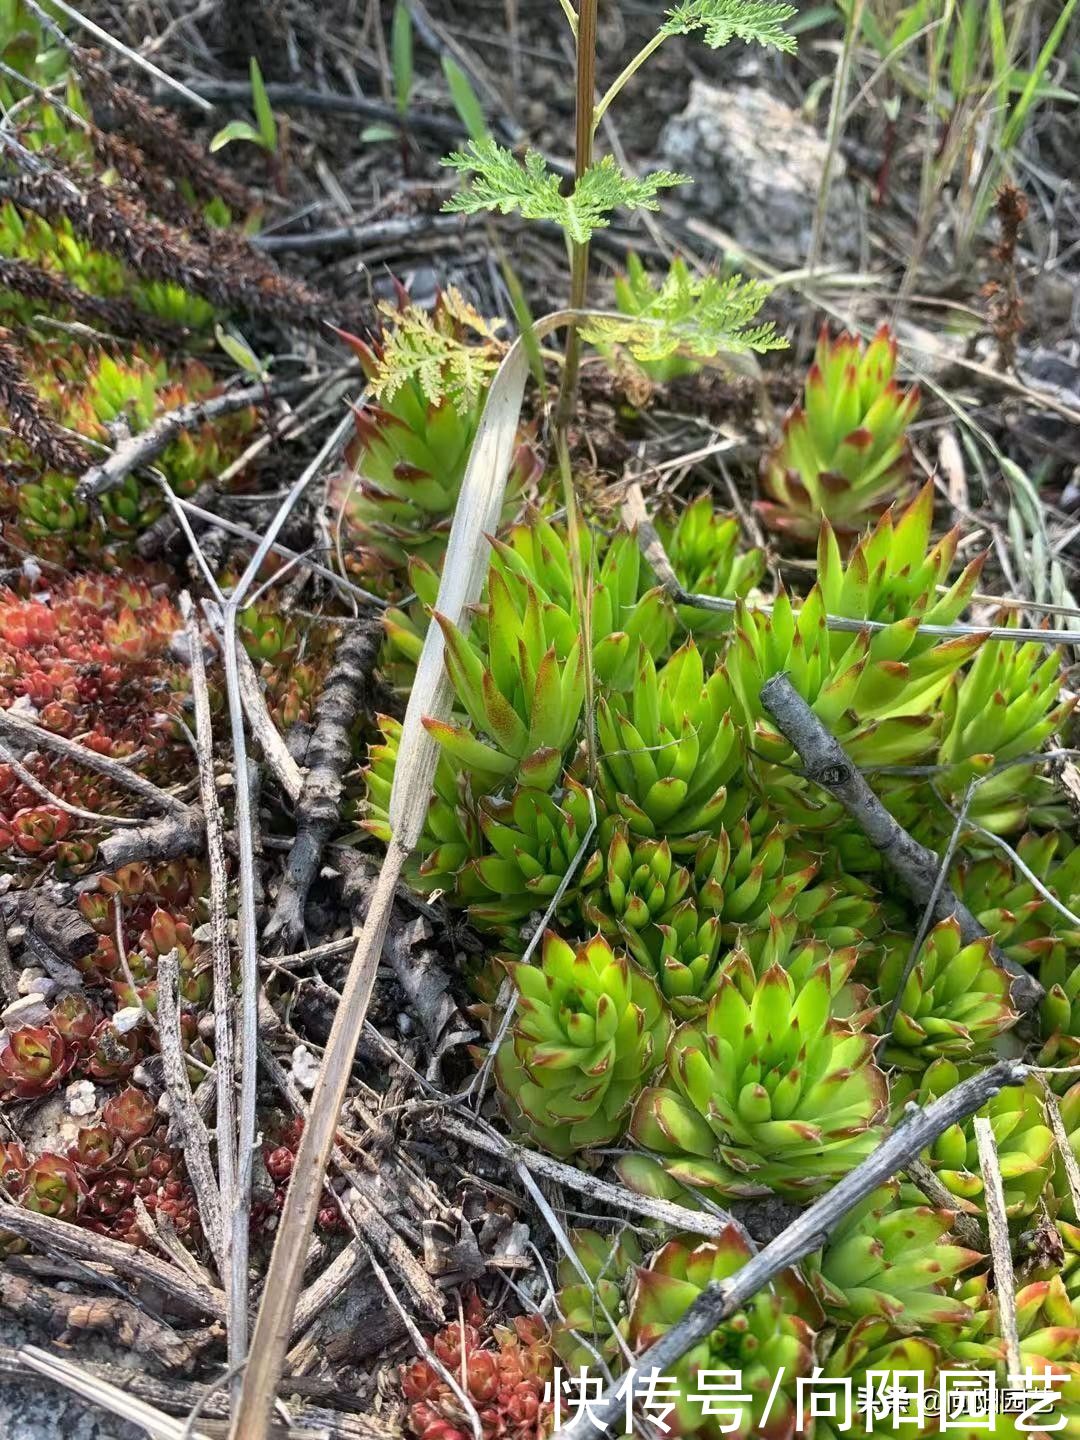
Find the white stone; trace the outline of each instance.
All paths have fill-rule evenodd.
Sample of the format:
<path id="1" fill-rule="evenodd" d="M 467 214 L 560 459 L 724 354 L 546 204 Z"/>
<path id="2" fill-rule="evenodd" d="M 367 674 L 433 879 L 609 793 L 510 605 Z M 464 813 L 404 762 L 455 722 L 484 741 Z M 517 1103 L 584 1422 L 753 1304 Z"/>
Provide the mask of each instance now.
<path id="1" fill-rule="evenodd" d="M 142 1023 L 145 1017 L 145 1011 L 141 1005 L 123 1007 L 117 1010 L 112 1018 L 113 1027 L 120 1034 L 127 1034 Z"/>
<path id="2" fill-rule="evenodd" d="M 320 1067 L 317 1058 L 301 1043 L 293 1049 L 291 1060 L 292 1077 L 299 1088 L 306 1091 L 311 1091 L 314 1087 Z"/>
<path id="3" fill-rule="evenodd" d="M 83 1118 L 93 1115 L 97 1108 L 97 1097 L 95 1085 L 90 1080 L 80 1080 L 74 1082 L 67 1087 L 66 1094 L 66 1106 L 70 1115 Z"/>

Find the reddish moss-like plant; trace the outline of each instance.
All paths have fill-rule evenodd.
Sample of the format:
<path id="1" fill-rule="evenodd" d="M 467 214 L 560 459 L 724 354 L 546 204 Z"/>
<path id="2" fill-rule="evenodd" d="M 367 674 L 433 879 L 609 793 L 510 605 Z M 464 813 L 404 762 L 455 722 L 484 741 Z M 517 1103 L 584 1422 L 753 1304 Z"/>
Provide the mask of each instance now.
<path id="1" fill-rule="evenodd" d="M 479 1414 L 484 1440 L 538 1440 L 551 1429 L 552 1402 L 545 1400 L 545 1388 L 553 1373 L 553 1354 L 541 1322 L 533 1318 L 515 1317 L 512 1326 L 487 1327 L 480 1304 L 475 1296 L 469 1302 L 464 1323 L 454 1322 L 436 1335 L 431 1345 L 438 1358 L 459 1380 Z M 470 1440 L 472 1432 L 457 1396 L 429 1362 L 421 1360 L 402 1370 L 402 1388 L 408 1402 L 407 1427 L 416 1440 Z"/>

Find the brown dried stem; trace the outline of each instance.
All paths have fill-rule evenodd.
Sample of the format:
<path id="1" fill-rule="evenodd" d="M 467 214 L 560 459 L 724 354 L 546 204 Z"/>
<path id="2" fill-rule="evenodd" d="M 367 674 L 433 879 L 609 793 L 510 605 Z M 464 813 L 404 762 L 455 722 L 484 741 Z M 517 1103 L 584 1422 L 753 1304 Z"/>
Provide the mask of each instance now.
<path id="1" fill-rule="evenodd" d="M 46 468 L 66 474 L 79 472 L 90 463 L 89 451 L 66 433 L 48 413 L 28 380 L 9 330 L 0 328 L 0 410 L 6 412 L 10 428 L 17 439 L 27 446 Z"/>
<path id="2" fill-rule="evenodd" d="M 804 774 L 840 801 L 914 901 L 928 910 L 936 922 L 955 916 L 965 944 L 988 937 L 988 933 L 947 883 L 941 883 L 941 857 L 912 838 L 882 804 L 856 766 L 799 693 L 784 672 L 768 680 L 761 689 L 761 703 L 801 759 Z M 1012 978 L 1013 1001 L 1021 1011 L 1035 1010 L 1045 994 L 1044 988 L 1017 963 L 994 946 L 994 959 Z"/>

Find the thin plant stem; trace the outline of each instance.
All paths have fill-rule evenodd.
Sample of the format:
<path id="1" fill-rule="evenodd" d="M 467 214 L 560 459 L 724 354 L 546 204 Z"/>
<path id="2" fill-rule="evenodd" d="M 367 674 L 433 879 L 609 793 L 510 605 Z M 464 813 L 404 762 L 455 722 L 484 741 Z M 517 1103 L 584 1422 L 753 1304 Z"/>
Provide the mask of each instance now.
<path id="1" fill-rule="evenodd" d="M 596 786 L 595 716 L 595 697 L 591 637 L 591 586 L 586 575 L 580 518 L 574 487 L 567 431 L 576 406 L 580 360 L 580 337 L 574 320 L 568 325 L 563 371 L 554 424 L 554 444 L 563 488 L 575 597 L 582 628 L 582 650 L 585 679 L 586 740 L 590 786 Z M 592 164 L 595 127 L 595 59 L 598 0 L 580 0 L 576 38 L 577 73 L 575 175 L 579 180 Z M 588 241 L 571 243 L 571 309 L 578 311 L 585 309 L 588 288 L 589 248 Z"/>
<path id="2" fill-rule="evenodd" d="M 856 42 L 861 29 L 865 0 L 853 0 L 834 79 L 828 124 L 827 150 L 818 192 L 806 265 L 808 282 L 812 283 L 814 274 L 820 260 L 833 173 L 844 121 L 852 58 Z M 812 331 L 813 317 L 812 310 L 807 307 L 800 338 L 800 350 L 804 352 L 808 349 Z"/>
<path id="3" fill-rule="evenodd" d="M 626 84 L 668 37 L 668 33 L 662 30 L 655 35 L 637 54 L 627 65 L 612 83 L 595 108 L 593 128 L 595 132 L 608 108 Z"/>
<path id="4" fill-rule="evenodd" d="M 576 598 L 581 626 L 581 640 L 585 687 L 585 739 L 589 786 L 595 788 L 597 781 L 597 763 L 595 715 L 595 679 L 592 661 L 592 574 L 586 576 L 582 527 L 575 494 L 571 461 L 566 429 L 559 429 L 556 434 L 556 452 L 563 492 Z M 592 551 L 590 546 L 590 571 Z"/>
<path id="5" fill-rule="evenodd" d="M 576 52 L 577 58 L 575 155 L 575 179 L 579 180 L 591 166 L 593 157 L 595 94 L 595 61 L 598 0 L 581 0 L 578 21 Z M 580 360 L 580 340 L 576 325 L 572 322 L 568 328 L 562 381 L 556 411 L 555 425 L 557 431 L 566 431 L 575 408 Z M 571 244 L 571 285 L 570 308 L 576 310 L 585 309 L 588 285 L 589 245 L 586 241 Z"/>

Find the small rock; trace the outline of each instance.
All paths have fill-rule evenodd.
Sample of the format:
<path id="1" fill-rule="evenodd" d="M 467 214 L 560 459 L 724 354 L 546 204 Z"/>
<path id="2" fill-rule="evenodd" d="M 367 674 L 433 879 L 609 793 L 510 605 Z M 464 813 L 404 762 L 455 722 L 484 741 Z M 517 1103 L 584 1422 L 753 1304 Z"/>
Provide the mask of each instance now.
<path id="1" fill-rule="evenodd" d="M 18 978 L 17 987 L 20 995 L 28 995 L 36 993 L 43 996 L 47 993 L 44 988 L 43 983 L 47 978 L 44 970 L 37 967 L 27 967 L 22 970 Z"/>
<path id="2" fill-rule="evenodd" d="M 11 1003 L 0 1013 L 0 1017 L 9 1029 L 15 1030 L 25 1026 L 39 1026 L 49 1019 L 49 1009 L 44 995 L 32 992 Z"/>
<path id="3" fill-rule="evenodd" d="M 86 1080 L 78 1080 L 69 1085 L 66 1090 L 66 1105 L 69 1114 L 75 1117 L 84 1118 L 93 1114 L 97 1108 L 97 1098 L 96 1089 L 92 1081 Z"/>
<path id="4" fill-rule="evenodd" d="M 826 140 L 796 111 L 761 86 L 737 84 L 722 88 L 694 79 L 686 108 L 666 124 L 659 146 L 666 165 L 693 174 L 695 183 L 682 189 L 679 198 L 731 235 L 737 244 L 758 255 L 767 255 L 784 264 L 803 264 L 809 250 L 814 213 L 828 148 Z M 846 176 L 843 157 L 835 155 L 829 208 L 835 223 L 827 227 L 827 244 L 833 253 L 849 255 L 858 251 L 850 217 L 855 213 L 856 191 Z"/>
<path id="5" fill-rule="evenodd" d="M 292 1077 L 299 1088 L 305 1091 L 311 1091 L 314 1087 L 319 1071 L 319 1063 L 315 1056 L 302 1044 L 295 1047 L 292 1053 L 291 1062 Z"/>
<path id="6" fill-rule="evenodd" d="M 115 1012 L 112 1018 L 113 1028 L 120 1034 L 126 1034 L 134 1029 L 143 1022 L 146 1012 L 142 1006 L 136 1005 L 122 1007 Z"/>

